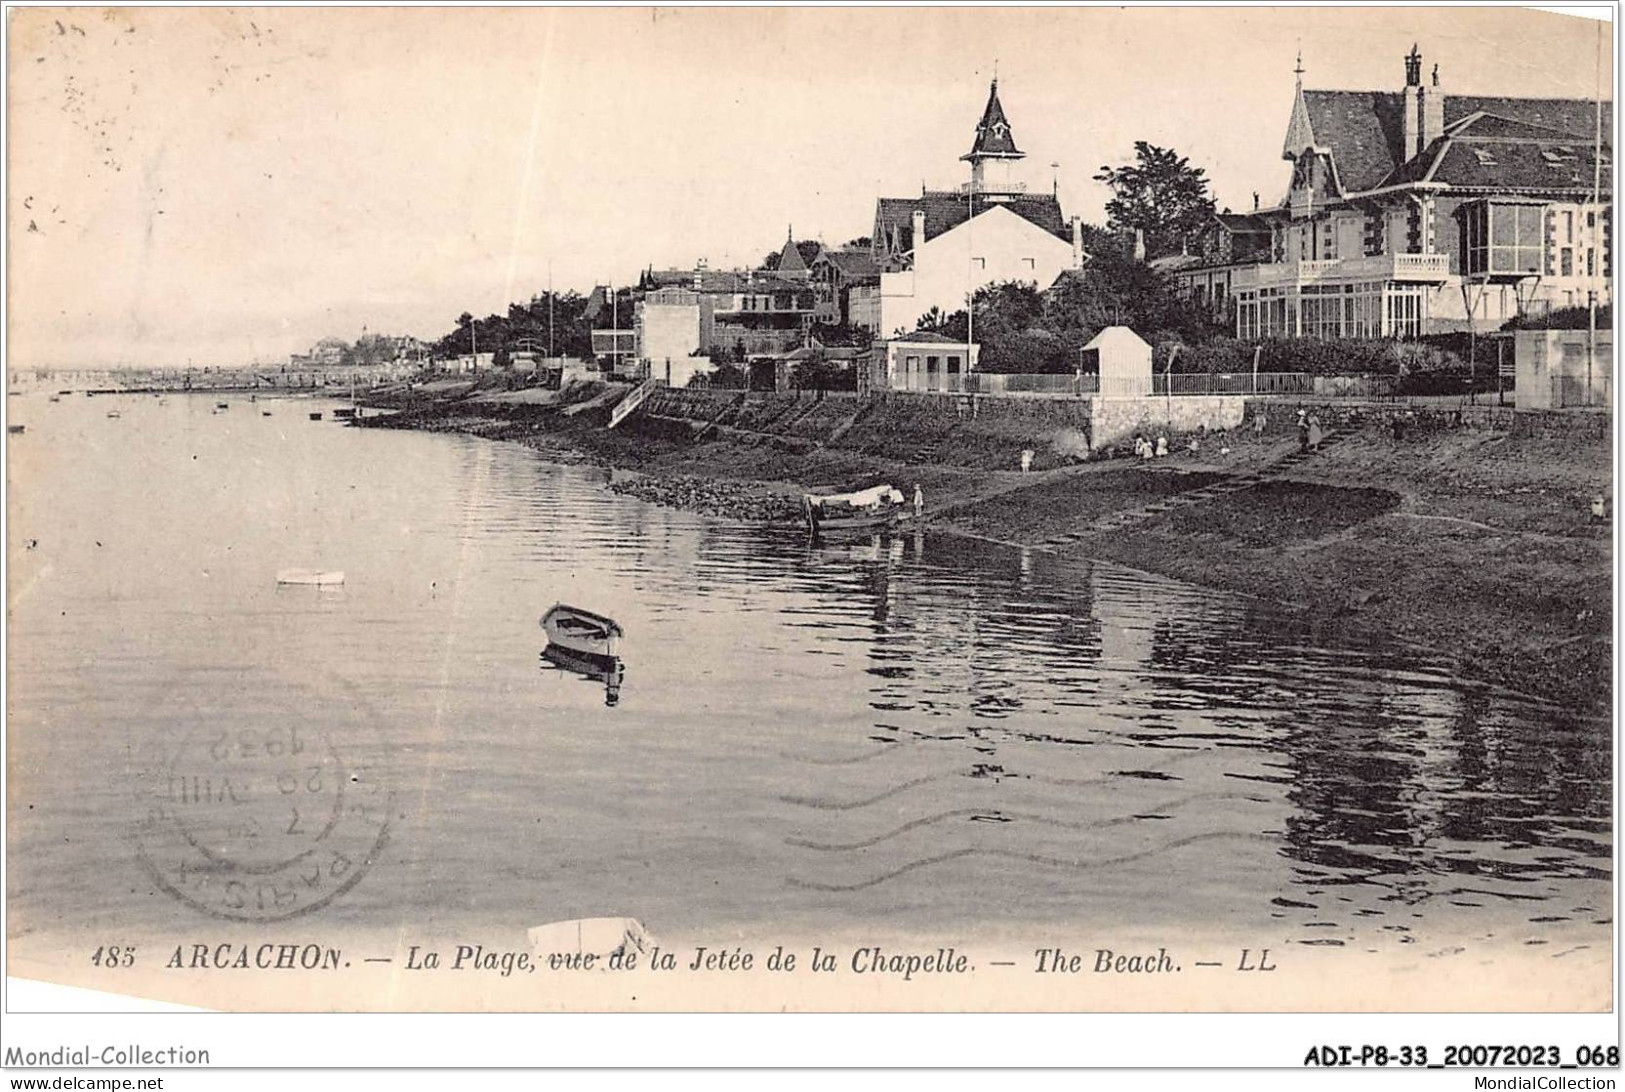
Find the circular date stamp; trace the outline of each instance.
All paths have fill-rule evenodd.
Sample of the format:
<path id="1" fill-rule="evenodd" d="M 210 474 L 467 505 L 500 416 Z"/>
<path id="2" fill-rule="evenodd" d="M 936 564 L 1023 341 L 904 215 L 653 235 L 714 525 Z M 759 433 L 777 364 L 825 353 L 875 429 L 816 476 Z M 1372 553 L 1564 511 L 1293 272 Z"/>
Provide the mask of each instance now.
<path id="1" fill-rule="evenodd" d="M 332 693 L 318 695 L 297 681 L 253 673 L 247 678 L 193 677 L 168 688 L 146 723 L 147 736 L 137 764 L 142 812 L 134 837 L 140 862 L 162 891 L 209 916 L 241 921 L 274 922 L 313 912 L 333 902 L 363 879 L 388 842 L 391 795 L 378 776 L 382 739 L 373 710 L 346 685 L 335 682 Z"/>

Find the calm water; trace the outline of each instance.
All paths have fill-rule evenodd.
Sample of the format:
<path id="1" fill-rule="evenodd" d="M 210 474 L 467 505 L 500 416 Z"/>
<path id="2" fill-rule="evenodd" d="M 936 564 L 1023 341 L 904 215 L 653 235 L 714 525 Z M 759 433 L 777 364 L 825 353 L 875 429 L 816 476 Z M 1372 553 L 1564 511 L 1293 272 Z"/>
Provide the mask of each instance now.
<path id="1" fill-rule="evenodd" d="M 1464 692 L 1422 657 L 1325 648 L 1243 600 L 1128 571 L 934 538 L 811 549 L 802 537 L 649 506 L 607 492 L 601 469 L 553 466 L 523 448 L 460 437 L 356 430 L 307 420 L 308 403 L 240 401 L 215 414 L 213 398 L 42 398 L 15 398 L 10 559 L 9 892 L 15 936 L 127 926 L 194 929 L 210 921 L 156 887 L 138 860 L 136 832 L 150 803 L 154 741 L 219 728 L 299 726 L 333 743 L 390 803 L 390 836 L 369 874 L 318 913 L 332 927 L 518 931 L 542 921 L 606 914 L 638 916 L 656 933 L 875 925 L 964 936 L 1053 928 L 1198 927 L 1270 942 L 1393 952 L 1406 943 L 1608 945 L 1611 878 L 1609 726 L 1518 700 Z M 538 616 L 558 599 L 616 616 L 628 630 L 621 704 L 608 709 L 601 685 L 540 667 Z M 277 588 L 273 575 L 290 565 L 346 570 L 343 589 Z M 215 832 L 240 858 L 253 832 Z"/>

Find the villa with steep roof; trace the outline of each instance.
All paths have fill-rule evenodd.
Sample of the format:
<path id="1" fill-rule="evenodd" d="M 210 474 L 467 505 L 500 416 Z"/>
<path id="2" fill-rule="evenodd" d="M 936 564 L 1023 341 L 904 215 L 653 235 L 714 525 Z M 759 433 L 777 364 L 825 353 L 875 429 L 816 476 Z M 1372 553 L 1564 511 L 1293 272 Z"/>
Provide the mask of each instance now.
<path id="1" fill-rule="evenodd" d="M 1465 328 L 1492 329 L 1518 314 L 1585 304 L 1593 291 L 1599 304 L 1611 302 L 1611 102 L 1598 103 L 1582 100 L 1447 94 L 1436 64 L 1424 83 L 1421 53 L 1415 46 L 1405 60 L 1405 85 L 1399 92 L 1305 89 L 1300 68 L 1282 154 L 1293 166 L 1288 195 L 1279 206 L 1249 216 L 1244 227 L 1258 239 L 1267 226 L 1269 246 L 1240 260 L 1219 258 L 1183 265 L 1173 275 L 1193 295 L 1221 284 L 1232 303 L 1237 337 L 1404 337 Z"/>
<path id="2" fill-rule="evenodd" d="M 1055 194 L 1030 194 L 1012 176 L 1012 167 L 1026 155 L 1017 147 L 994 81 L 971 150 L 961 159 L 971 165 L 971 178 L 959 191 L 922 191 L 918 197 L 884 198 L 877 200 L 871 247 L 874 264 L 880 272 L 877 308 L 850 308 L 882 338 L 914 330 L 919 318 L 935 308 L 946 314 L 965 309 L 972 293 L 983 286 L 1015 281 L 1029 282 L 1044 290 L 1065 270 L 1080 268 L 1084 259 L 1079 220 L 1066 221 Z"/>

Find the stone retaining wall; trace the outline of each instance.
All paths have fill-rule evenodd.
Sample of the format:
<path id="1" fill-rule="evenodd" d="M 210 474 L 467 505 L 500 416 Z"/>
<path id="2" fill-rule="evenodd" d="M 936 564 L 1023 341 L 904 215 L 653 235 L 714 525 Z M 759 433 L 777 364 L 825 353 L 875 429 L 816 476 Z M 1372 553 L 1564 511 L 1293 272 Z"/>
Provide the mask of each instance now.
<path id="1" fill-rule="evenodd" d="M 897 458 L 1014 469 L 1025 449 L 1033 451 L 1035 468 L 1076 460 L 1092 448 L 1124 444 L 1137 431 L 1165 432 L 1173 435 L 1238 428 L 1244 422 L 1246 399 L 1239 394 L 1111 399 L 1023 397 L 887 391 L 858 396 L 847 392 L 828 392 L 821 400 L 816 392 L 750 392 L 684 389 L 655 391 L 644 405 L 648 414 L 705 424 L 712 423 Z"/>
<path id="2" fill-rule="evenodd" d="M 1174 435 L 1204 431 L 1211 432 L 1240 428 L 1247 417 L 1247 397 L 1239 395 L 1183 395 L 1171 397 L 1159 397 L 1095 399 L 1090 404 L 1090 442 L 1093 449 L 1124 443 L 1137 433 L 1153 433 L 1166 432 Z"/>

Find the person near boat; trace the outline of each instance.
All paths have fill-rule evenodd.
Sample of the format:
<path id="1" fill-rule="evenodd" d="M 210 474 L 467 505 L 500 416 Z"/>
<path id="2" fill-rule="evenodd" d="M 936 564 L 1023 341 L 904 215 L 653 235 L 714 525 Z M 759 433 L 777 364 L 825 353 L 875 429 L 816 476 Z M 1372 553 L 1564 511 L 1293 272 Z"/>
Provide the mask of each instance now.
<path id="1" fill-rule="evenodd" d="M 887 483 L 850 493 L 820 496 L 803 494 L 803 506 L 809 529 L 816 534 L 826 523 L 833 529 L 854 529 L 863 527 L 887 525 L 905 514 L 907 502 L 902 492 Z M 923 509 L 923 492 L 916 486 L 916 504 Z"/>

